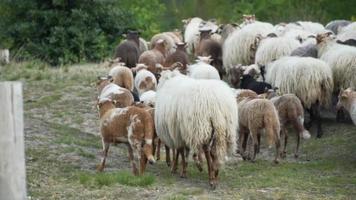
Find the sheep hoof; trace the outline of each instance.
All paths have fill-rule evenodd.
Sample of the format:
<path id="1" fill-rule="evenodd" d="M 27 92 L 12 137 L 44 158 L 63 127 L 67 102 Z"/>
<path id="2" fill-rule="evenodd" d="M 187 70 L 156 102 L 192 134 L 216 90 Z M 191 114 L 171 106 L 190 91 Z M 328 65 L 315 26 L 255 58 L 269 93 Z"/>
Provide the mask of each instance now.
<path id="1" fill-rule="evenodd" d="M 214 190 L 216 189 L 216 185 L 217 185 L 215 182 L 211 181 L 210 184 L 211 189 Z"/>
<path id="2" fill-rule="evenodd" d="M 286 152 L 282 152 L 281 154 L 280 152 L 280 157 L 284 159 L 286 158 Z"/>
<path id="3" fill-rule="evenodd" d="M 279 161 L 278 160 L 274 160 L 275 165 L 276 164 L 279 164 Z"/>
<path id="4" fill-rule="evenodd" d="M 167 166 L 170 167 L 171 165 L 171 163 L 170 162 L 166 162 Z"/>
<path id="5" fill-rule="evenodd" d="M 296 154 L 293 156 L 297 159 L 299 156 L 300 155 Z"/>
<path id="6" fill-rule="evenodd" d="M 184 173 L 181 173 L 180 178 L 187 178 L 187 177 L 186 173 L 182 172 Z"/>

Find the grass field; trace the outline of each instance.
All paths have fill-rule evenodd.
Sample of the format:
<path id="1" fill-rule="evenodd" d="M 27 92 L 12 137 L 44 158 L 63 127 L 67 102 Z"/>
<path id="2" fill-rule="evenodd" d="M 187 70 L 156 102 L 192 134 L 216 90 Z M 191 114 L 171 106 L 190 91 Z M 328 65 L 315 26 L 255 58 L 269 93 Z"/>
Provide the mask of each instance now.
<path id="1" fill-rule="evenodd" d="M 51 68 L 40 62 L 33 61 L 24 63 L 12 64 L 0 67 L 0 81 L 22 81 L 24 90 L 26 163 L 27 173 L 28 196 L 32 199 L 169 199 L 173 200 L 190 199 L 356 199 L 356 128 L 353 124 L 337 123 L 330 116 L 323 119 L 324 135 L 322 139 L 315 139 L 315 130 L 311 129 L 312 139 L 303 141 L 299 158 L 295 160 L 292 154 L 295 145 L 294 136 L 290 137 L 287 158 L 277 165 L 272 163 L 274 149 L 267 149 L 264 140 L 262 144 L 262 152 L 257 157 L 257 163 L 244 162 L 236 156 L 229 160 L 221 171 L 219 186 L 215 191 L 209 189 L 206 165 L 202 174 L 197 170 L 190 159 L 188 170 L 188 178 L 180 178 L 178 174 L 171 175 L 170 171 L 164 161 L 164 153 L 162 148 L 161 159 L 154 165 L 148 165 L 146 173 L 143 177 L 135 177 L 131 175 L 126 146 L 122 145 L 112 146 L 109 152 L 108 165 L 104 173 L 97 173 L 95 169 L 100 160 L 101 143 L 99 135 L 99 126 L 98 113 L 95 107 L 95 99 L 97 95 L 95 87 L 96 77 L 104 74 L 109 70 L 94 64 L 89 64 L 58 68 Z"/>

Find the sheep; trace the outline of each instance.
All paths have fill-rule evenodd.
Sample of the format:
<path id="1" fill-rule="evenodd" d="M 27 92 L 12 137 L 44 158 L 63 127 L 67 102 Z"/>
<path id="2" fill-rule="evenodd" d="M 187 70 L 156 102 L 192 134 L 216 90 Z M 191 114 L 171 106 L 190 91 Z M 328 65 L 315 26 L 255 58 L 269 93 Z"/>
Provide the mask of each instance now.
<path id="1" fill-rule="evenodd" d="M 350 24 L 352 22 L 348 20 L 334 20 L 330 22 L 325 26 L 325 29 L 330 30 L 335 34 L 338 34 L 342 28 Z"/>
<path id="2" fill-rule="evenodd" d="M 241 81 L 240 86 L 242 89 L 249 89 L 257 93 L 258 94 L 262 94 L 267 89 L 272 89 L 272 87 L 269 83 L 256 81 L 252 75 L 250 74 L 244 74 L 242 77 Z"/>
<path id="3" fill-rule="evenodd" d="M 113 101 L 115 101 L 115 106 L 119 108 L 123 108 L 132 105 L 133 101 L 135 100 L 133 95 L 130 91 L 125 88 L 123 88 L 113 83 L 111 77 L 98 77 L 97 88 L 99 93 L 98 100 L 103 99 L 107 99 Z"/>
<path id="4" fill-rule="evenodd" d="M 131 91 L 133 91 L 134 83 L 133 73 L 132 72 L 129 68 L 124 66 L 116 65 L 111 68 L 108 74 L 110 76 L 113 78 L 113 83 L 117 84 L 119 86 L 127 89 Z"/>
<path id="5" fill-rule="evenodd" d="M 175 47 L 175 43 L 180 43 L 181 41 L 177 35 L 176 35 L 172 32 L 164 32 L 155 35 L 151 38 L 150 45 L 151 45 L 151 49 L 154 49 L 157 44 L 157 42 L 161 41 L 161 40 L 165 41 L 165 51 L 164 51 L 165 56 L 172 54 L 176 50 L 174 50 L 176 46 Z"/>
<path id="6" fill-rule="evenodd" d="M 294 93 L 301 101 L 304 107 L 308 110 L 311 115 L 311 119 L 307 126 L 310 127 L 314 118 L 317 120 L 317 136 L 319 139 L 322 135 L 320 112 L 320 106 L 325 106 L 329 104 L 333 87 L 333 82 L 331 69 L 326 62 L 318 59 L 307 57 L 295 57 L 285 56 L 269 64 L 266 76 L 266 81 L 275 87 L 278 87 L 281 94 Z"/>
<path id="7" fill-rule="evenodd" d="M 244 26 L 241 30 L 237 30 L 230 35 L 225 41 L 223 45 L 223 64 L 225 68 L 225 71 L 229 71 L 229 68 L 238 64 L 247 65 L 254 63 L 254 58 L 256 47 L 256 35 L 260 34 L 264 36 L 271 32 L 273 28 L 272 24 L 260 22 L 255 22 Z"/>
<path id="8" fill-rule="evenodd" d="M 200 40 L 195 53 L 197 57 L 198 56 L 211 56 L 212 60 L 211 65 L 215 67 L 218 70 L 220 77 L 224 77 L 225 72 L 222 66 L 222 51 L 221 44 L 217 42 L 211 38 L 211 29 L 200 29 Z"/>
<path id="9" fill-rule="evenodd" d="M 255 59 L 255 64 L 263 66 L 265 66 L 272 61 L 284 56 L 290 55 L 293 50 L 301 46 L 299 42 L 296 40 L 291 38 L 285 37 L 269 37 L 265 38 L 262 38 L 261 42 L 260 42 L 256 52 Z"/>
<path id="10" fill-rule="evenodd" d="M 135 87 L 137 90 L 140 97 L 144 92 L 151 90 L 156 90 L 157 85 L 157 81 L 155 75 L 151 72 L 145 69 L 142 69 L 138 71 L 135 77 Z"/>
<path id="11" fill-rule="evenodd" d="M 8 49 L 0 49 L 0 65 L 1 63 L 8 64 L 10 61 L 10 54 Z"/>
<path id="12" fill-rule="evenodd" d="M 292 94 L 285 94 L 281 96 L 276 94 L 275 90 L 268 90 L 266 98 L 271 100 L 275 106 L 278 112 L 280 122 L 281 130 L 281 137 L 285 136 L 284 137 L 284 143 L 283 152 L 281 153 L 281 157 L 286 157 L 286 149 L 288 137 L 287 127 L 288 123 L 293 125 L 296 132 L 297 144 L 294 155 L 296 159 L 300 155 L 298 154 L 299 150 L 300 138 L 306 139 L 310 139 L 310 134 L 304 127 L 304 109 L 301 102 L 296 95 Z"/>
<path id="13" fill-rule="evenodd" d="M 230 24 L 226 24 L 220 25 L 221 33 L 221 43 L 223 44 L 224 42 L 230 34 L 232 34 L 235 30 L 240 29 L 239 25 L 234 23 Z"/>
<path id="14" fill-rule="evenodd" d="M 290 23 L 286 25 L 286 30 L 289 31 L 287 30 L 297 29 L 306 31 L 312 33 L 316 34 L 323 33 L 327 31 L 322 24 L 314 22 L 306 21 L 298 21 L 296 22 Z"/>
<path id="15" fill-rule="evenodd" d="M 245 154 L 247 142 L 248 137 L 251 136 L 254 149 L 253 154 L 252 161 L 255 162 L 256 154 L 259 153 L 260 145 L 260 139 L 263 129 L 264 129 L 269 141 L 270 146 L 273 142 L 276 147 L 276 152 L 274 160 L 275 164 L 279 162 L 278 160 L 280 153 L 280 125 L 277 111 L 275 107 L 272 102 L 266 99 L 253 99 L 248 97 L 239 99 L 238 103 L 239 129 L 240 153 L 244 160 L 248 158 Z"/>
<path id="16" fill-rule="evenodd" d="M 348 25 L 340 29 L 340 33 L 352 31 L 356 31 L 356 22 L 353 22 Z"/>
<path id="17" fill-rule="evenodd" d="M 215 68 L 211 65 L 203 61 L 207 59 L 208 59 L 209 61 L 210 57 L 198 57 L 202 60 L 197 60 L 197 63 L 189 66 L 188 69 L 188 74 L 191 78 L 198 79 L 213 79 L 220 80 L 220 76 L 219 73 L 216 68 Z"/>
<path id="18" fill-rule="evenodd" d="M 165 42 L 166 41 L 161 39 L 157 41 L 153 49 L 145 52 L 139 57 L 138 63 L 142 63 L 148 66 L 148 70 L 155 74 L 156 73 L 157 73 L 156 65 L 158 64 L 163 65 L 165 61 L 166 55 L 166 51 L 165 47 L 167 43 Z"/>
<path id="19" fill-rule="evenodd" d="M 118 45 L 116 48 L 114 58 L 119 58 L 124 62 L 127 67 L 131 68 L 135 67 L 138 61 L 139 55 L 140 57 L 139 40 L 139 33 L 135 31 L 129 31 L 127 35 L 127 39 Z"/>
<path id="20" fill-rule="evenodd" d="M 356 87 L 356 48 L 345 45 L 335 43 L 335 42 L 331 36 L 330 37 L 331 33 L 327 33 L 323 34 L 318 34 L 317 39 L 318 57 L 322 60 L 329 64 L 331 68 L 333 73 L 334 87 L 334 91 L 336 95 L 341 88 Z"/>
<path id="21" fill-rule="evenodd" d="M 348 110 L 347 111 L 350 115 L 354 125 L 356 125 L 356 92 L 354 91 L 350 88 L 348 88 L 348 89 L 340 91 L 338 98 L 339 99 L 336 108 L 337 110 L 344 109 Z"/>
<path id="22" fill-rule="evenodd" d="M 316 58 L 318 57 L 318 52 L 317 48 L 315 44 L 308 44 L 299 47 L 293 50 L 290 54 L 290 56 L 309 57 Z"/>
<path id="23" fill-rule="evenodd" d="M 180 71 L 182 74 L 186 74 L 187 67 L 190 63 L 189 57 L 187 53 L 186 52 L 186 43 L 177 43 L 176 45 L 177 47 L 175 52 L 167 57 L 164 64 L 164 67 L 168 67 L 172 65 L 177 62 L 181 63 L 183 65 L 180 70 Z"/>
<path id="24" fill-rule="evenodd" d="M 198 38 L 199 30 L 199 25 L 204 21 L 200 18 L 196 17 L 185 21 L 186 22 L 184 34 L 184 43 L 185 41 L 188 45 L 187 51 L 189 54 L 193 54 L 199 40 Z"/>
<path id="25" fill-rule="evenodd" d="M 182 165 L 183 169 L 181 173 L 183 177 L 186 175 L 186 165 L 184 153 L 184 148 L 187 147 L 192 151 L 196 153 L 203 149 L 208 163 L 209 181 L 211 187 L 215 189 L 217 182 L 219 167 L 224 161 L 226 155 L 233 152 L 236 146 L 236 131 L 238 127 L 237 108 L 234 96 L 229 87 L 223 82 L 219 80 L 196 80 L 183 75 L 176 71 L 163 71 L 157 88 L 155 114 L 155 122 L 157 134 L 169 147 L 175 149 L 182 154 Z M 176 163 L 173 163 L 173 170 Z"/>
<path id="26" fill-rule="evenodd" d="M 111 100 L 101 99 L 98 104 L 100 115 L 100 126 L 103 149 L 103 157 L 100 164 L 97 168 L 98 171 L 103 171 L 105 167 L 106 159 L 110 145 L 110 144 L 123 143 L 128 145 L 129 157 L 134 175 L 143 175 L 147 161 L 151 164 L 155 163 L 155 160 L 152 154 L 153 150 L 152 144 L 154 137 L 154 123 L 150 114 L 142 108 L 131 106 L 124 108 L 115 108 L 114 104 Z M 139 164 L 140 170 L 136 169 Z"/>
<path id="27" fill-rule="evenodd" d="M 341 33 L 337 35 L 336 40 L 337 43 L 342 44 L 348 45 L 356 47 L 356 30 L 352 30 L 350 31 L 346 31 Z"/>

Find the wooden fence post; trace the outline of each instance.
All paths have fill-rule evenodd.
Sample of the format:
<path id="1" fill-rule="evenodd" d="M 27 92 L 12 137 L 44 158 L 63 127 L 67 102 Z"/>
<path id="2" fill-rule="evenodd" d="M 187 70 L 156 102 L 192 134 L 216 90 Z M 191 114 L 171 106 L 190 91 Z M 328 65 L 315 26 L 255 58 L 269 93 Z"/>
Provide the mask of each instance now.
<path id="1" fill-rule="evenodd" d="M 26 189 L 26 175 L 25 166 L 24 143 L 24 133 L 23 110 L 22 83 L 18 82 L 0 82 L 0 199 L 9 200 L 23 200 L 27 198 Z"/>

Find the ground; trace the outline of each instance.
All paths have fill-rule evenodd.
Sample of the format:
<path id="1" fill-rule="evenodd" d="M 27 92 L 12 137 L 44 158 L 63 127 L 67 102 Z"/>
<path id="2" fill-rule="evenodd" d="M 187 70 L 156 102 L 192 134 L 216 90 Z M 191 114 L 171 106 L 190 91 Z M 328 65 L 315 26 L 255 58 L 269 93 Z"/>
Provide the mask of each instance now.
<path id="1" fill-rule="evenodd" d="M 100 162 L 101 142 L 99 134 L 99 122 L 95 102 L 97 94 L 95 89 L 96 77 L 107 73 L 108 69 L 96 64 L 90 64 L 56 68 L 49 67 L 39 62 L 34 61 L 4 66 L 0 66 L 0 81 L 22 81 L 24 92 L 25 131 L 26 159 L 28 194 L 29 199 L 170 199 L 303 199 L 356 199 L 356 128 L 353 124 L 336 123 L 333 115 L 324 117 L 323 121 L 324 135 L 321 139 L 315 139 L 315 130 L 311 129 L 312 139 L 302 142 L 300 157 L 296 160 L 292 154 L 295 144 L 294 136 L 290 137 L 287 158 L 279 164 L 273 164 L 272 160 L 275 148 L 268 149 L 266 142 L 262 141 L 262 151 L 257 157 L 257 163 L 244 162 L 234 155 L 221 170 L 219 184 L 216 190 L 210 190 L 208 183 L 206 166 L 201 174 L 189 159 L 188 178 L 180 178 L 178 174 L 171 174 L 165 163 L 164 152 L 162 147 L 161 160 L 153 165 L 148 165 L 146 173 L 143 177 L 132 177 L 125 145 L 112 146 L 109 151 L 107 167 L 103 173 L 96 173 L 96 165 Z"/>

